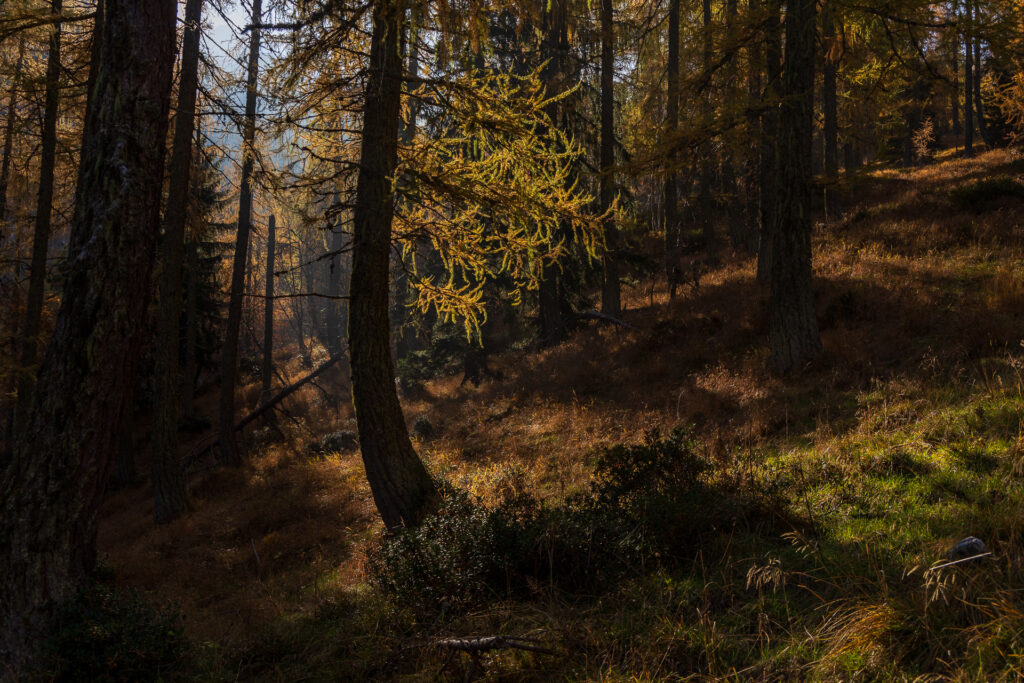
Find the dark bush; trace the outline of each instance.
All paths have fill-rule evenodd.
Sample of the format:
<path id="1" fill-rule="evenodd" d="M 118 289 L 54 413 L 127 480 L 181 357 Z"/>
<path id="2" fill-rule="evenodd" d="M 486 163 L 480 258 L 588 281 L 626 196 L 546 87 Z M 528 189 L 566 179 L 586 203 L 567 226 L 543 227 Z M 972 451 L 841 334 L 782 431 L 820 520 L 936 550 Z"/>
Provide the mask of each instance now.
<path id="1" fill-rule="evenodd" d="M 984 179 L 955 188 L 949 192 L 954 201 L 973 208 L 979 208 L 990 202 L 1007 197 L 1024 199 L 1024 184 L 1010 177 L 1003 176 Z"/>
<path id="2" fill-rule="evenodd" d="M 182 668 L 188 661 L 188 645 L 180 616 L 172 611 L 161 613 L 132 593 L 118 593 L 104 585 L 96 584 L 59 607 L 51 635 L 42 645 L 42 667 L 36 676 L 39 680 L 87 681 L 166 680 L 182 673 Z"/>
<path id="3" fill-rule="evenodd" d="M 384 536 L 368 556 L 368 573 L 373 584 L 400 604 L 423 613 L 435 613 L 445 602 L 454 608 L 476 604 L 488 598 L 505 597 L 551 588 L 569 592 L 598 590 L 627 575 L 638 574 L 650 563 L 665 561 L 693 550 L 693 542 L 735 511 L 735 502 L 715 492 L 705 481 L 709 463 L 696 453 L 686 432 L 678 430 L 665 440 L 653 432 L 641 445 L 618 445 L 603 452 L 595 459 L 593 479 L 587 491 L 557 504 L 548 504 L 529 494 L 517 494 L 488 509 L 461 491 L 448 491 L 439 510 L 417 528 L 400 530 Z"/>

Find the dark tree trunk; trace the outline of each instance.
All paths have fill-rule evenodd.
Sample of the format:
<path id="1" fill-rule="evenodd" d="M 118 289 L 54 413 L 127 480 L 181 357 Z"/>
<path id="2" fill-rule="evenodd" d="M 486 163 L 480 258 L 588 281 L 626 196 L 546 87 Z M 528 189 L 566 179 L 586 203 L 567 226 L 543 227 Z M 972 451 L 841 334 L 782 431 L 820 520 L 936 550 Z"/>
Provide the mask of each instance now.
<path id="1" fill-rule="evenodd" d="M 562 342 L 567 332 L 567 322 L 563 313 L 561 269 L 558 263 L 545 263 L 542 268 L 538 294 L 538 308 L 540 332 L 540 341 L 543 346 L 550 346 Z M 567 12 L 565 0 L 552 0 L 545 15 L 546 25 L 545 38 L 542 45 L 543 56 L 547 62 L 545 77 L 547 91 L 552 97 L 563 92 L 565 62 L 568 50 Z M 559 102 L 551 102 L 546 113 L 552 125 L 557 125 L 559 118 Z"/>
<path id="2" fill-rule="evenodd" d="M 21 335 L 21 377 L 19 381 L 14 423 L 16 435 L 21 432 L 32 404 L 35 380 L 41 317 L 45 294 L 46 265 L 51 229 L 57 137 L 57 122 L 60 93 L 61 53 L 61 23 L 55 23 L 50 34 L 47 62 L 44 112 L 41 147 L 39 186 L 33 237 L 28 296 Z M 55 16 L 62 13 L 62 0 L 52 0 L 51 11 Z"/>
<path id="3" fill-rule="evenodd" d="M 752 145 L 747 153 L 745 186 L 747 209 L 746 224 L 744 228 L 744 237 L 746 248 L 751 253 L 757 253 L 760 240 L 760 200 L 759 193 L 760 145 Z M 748 55 L 748 107 L 747 122 L 751 141 L 755 141 L 761 139 L 761 116 L 759 112 L 762 100 L 761 95 L 761 87 L 763 64 L 763 55 L 756 42 L 752 40 L 747 49 Z M 751 22 L 759 21 L 761 12 L 761 0 L 748 0 L 748 12 Z"/>
<path id="4" fill-rule="evenodd" d="M 681 229 L 679 211 L 678 184 L 678 173 L 679 157 L 678 153 L 679 85 L 679 26 L 680 0 L 670 0 L 669 4 L 666 127 L 666 138 L 667 150 L 666 161 L 667 169 L 664 188 L 665 240 L 665 265 L 670 299 L 675 297 L 680 277 L 680 245 Z"/>
<path id="5" fill-rule="evenodd" d="M 55 330 L 40 368 L 35 396 L 23 431 L 32 437 L 19 439 L 11 462 L 0 480 L 0 654 L 9 675 L 32 655 L 55 604 L 82 587 L 95 564 L 98 509 L 107 484 L 139 352 L 156 248 L 169 99 L 175 46 L 175 3 L 171 0 L 106 0 L 101 51 L 88 120 L 88 146 L 83 149 L 72 223 L 67 276 Z"/>
<path id="6" fill-rule="evenodd" d="M 951 100 L 952 108 L 952 131 L 954 135 L 958 137 L 963 133 L 960 116 L 960 100 L 959 57 L 960 46 L 959 39 L 959 32 L 955 30 L 951 32 L 952 36 L 952 47 L 951 64 L 953 77 L 952 78 Z M 952 7 L 954 15 L 958 12 L 958 2 L 954 0 Z"/>
<path id="7" fill-rule="evenodd" d="M 718 246 L 714 228 L 713 212 L 711 192 L 712 174 L 712 150 L 710 142 L 710 132 L 705 134 L 706 139 L 701 148 L 701 160 L 699 186 L 700 215 L 707 261 L 711 266 L 718 263 Z M 703 0 L 702 7 L 703 57 L 702 62 L 704 78 L 702 104 L 704 125 L 711 127 L 713 110 L 711 97 L 712 64 L 713 54 L 712 15 L 711 0 Z"/>
<path id="8" fill-rule="evenodd" d="M 343 337 L 347 324 L 345 313 L 347 309 L 345 303 L 338 298 L 332 298 L 327 301 L 328 352 L 332 356 L 340 354 L 343 347 Z M 343 263 L 343 255 L 340 253 L 343 247 L 343 233 L 339 224 L 331 228 L 328 247 L 334 254 L 329 261 L 329 267 L 327 293 L 332 297 L 342 297 Z"/>
<path id="9" fill-rule="evenodd" d="M 974 72 L 973 83 L 975 110 L 980 134 L 982 139 L 988 147 L 992 149 L 993 143 L 985 119 L 981 88 L 982 76 L 981 45 L 981 40 L 976 29 L 974 40 L 973 54 L 974 62 Z M 975 23 L 981 23 L 981 10 L 976 0 L 975 5 Z"/>
<path id="10" fill-rule="evenodd" d="M 607 212 L 611 209 L 614 199 L 615 186 L 614 165 L 614 41 L 613 8 L 612 0 L 601 0 L 601 39 L 602 45 L 601 68 L 601 127 L 600 160 L 601 169 L 600 184 L 600 211 Z M 621 308 L 621 297 L 618 255 L 619 241 L 618 230 L 613 218 L 609 215 L 604 227 L 607 250 L 604 259 L 604 280 L 602 292 L 602 312 L 611 315 L 618 315 Z"/>
<path id="11" fill-rule="evenodd" d="M 165 523 L 179 516 L 187 506 L 185 479 L 180 462 L 178 428 L 181 411 L 179 350 L 180 346 L 180 317 L 182 302 L 185 231 L 193 152 L 202 6 L 203 0 L 188 0 L 185 9 L 185 29 L 183 41 L 173 149 L 169 167 L 169 188 L 161 253 L 160 304 L 155 365 L 156 399 L 153 433 L 151 475 L 154 499 L 154 516 L 157 523 Z"/>
<path id="12" fill-rule="evenodd" d="M 352 263 L 349 338 L 352 393 L 364 465 L 375 503 L 387 527 L 415 526 L 433 506 L 437 497 L 434 482 L 412 447 L 396 392 L 389 329 L 389 260 L 394 201 L 391 179 L 396 168 L 401 96 L 401 24 L 405 7 L 405 0 L 376 0 L 373 9 L 373 23 L 364 104 L 363 130 L 354 215 L 354 242 Z"/>
<path id="13" fill-rule="evenodd" d="M 770 278 L 773 243 L 768 237 L 771 224 L 776 220 L 779 188 L 778 148 L 780 87 L 782 67 L 781 25 L 780 20 L 781 0 L 767 0 L 767 16 L 765 20 L 765 52 L 766 86 L 763 109 L 761 131 L 761 236 L 758 254 L 758 280 L 767 284 Z"/>
<path id="14" fill-rule="evenodd" d="M 812 288 L 811 240 L 812 218 L 811 212 L 812 184 L 811 160 L 813 133 L 813 101 L 816 24 L 815 20 L 816 8 L 815 0 L 788 0 L 786 19 L 786 54 L 782 104 L 779 121 L 779 171 L 780 179 L 777 211 L 770 227 L 772 252 L 769 311 L 770 368 L 776 372 L 786 372 L 799 367 L 820 354 L 822 347 L 814 311 Z"/>
<path id="15" fill-rule="evenodd" d="M 23 35 L 19 41 L 17 58 L 9 92 L 7 112 L 2 153 L 3 157 L 0 163 L 0 223 L 6 219 L 7 211 L 7 198 L 11 159 L 13 151 L 14 132 L 16 127 L 19 89 L 21 84 L 25 46 L 25 39 Z M 0 241 L 4 240 L 3 235 L 0 231 Z"/>
<path id="16" fill-rule="evenodd" d="M 186 254 L 186 275 L 187 279 L 185 301 L 186 330 L 185 335 L 185 356 L 183 372 L 183 393 L 181 401 L 181 414 L 192 416 L 194 412 L 194 404 L 198 369 L 197 362 L 199 330 L 198 301 L 199 280 L 198 265 L 198 249 L 197 244 L 194 240 L 188 242 Z"/>
<path id="17" fill-rule="evenodd" d="M 243 161 L 240 190 L 237 228 L 226 335 L 222 351 L 222 369 L 219 414 L 220 445 L 219 460 L 222 465 L 237 466 L 242 465 L 242 455 L 234 438 L 235 394 L 237 379 L 239 343 L 246 273 L 248 262 L 248 245 L 251 226 L 252 192 L 252 176 L 254 164 L 255 120 L 256 114 L 260 43 L 260 28 L 254 27 L 260 23 L 262 15 L 262 0 L 253 0 L 249 51 L 245 119 L 242 139 Z"/>
<path id="18" fill-rule="evenodd" d="M 722 179 L 723 193 L 726 199 L 726 213 L 728 233 L 732 247 L 738 251 L 745 248 L 743 213 L 743 205 L 739 197 L 733 141 L 726 139 L 723 143 Z M 737 53 L 738 53 L 737 36 L 738 0 L 728 0 L 726 6 L 727 62 L 725 76 L 730 99 L 740 99 L 740 84 Z"/>
<path id="19" fill-rule="evenodd" d="M 837 186 L 838 180 L 838 123 L 837 90 L 838 56 L 836 52 L 835 27 L 831 0 L 826 0 L 822 9 L 822 28 L 824 57 L 823 62 L 823 98 L 822 106 L 824 121 L 824 156 L 825 190 L 824 195 L 826 220 L 834 220 L 841 217 L 840 195 Z"/>
<path id="20" fill-rule="evenodd" d="M 964 7 L 965 13 L 964 32 L 965 58 L 964 99 L 965 104 L 964 111 L 964 134 L 965 156 L 970 157 L 974 156 L 974 110 L 972 106 L 974 87 L 972 36 L 973 32 L 973 14 L 971 0 L 964 0 Z"/>
<path id="21" fill-rule="evenodd" d="M 264 402 L 270 395 L 271 382 L 273 370 L 273 337 L 274 315 L 274 276 L 276 241 L 276 216 L 270 215 L 267 230 L 267 251 L 264 320 L 263 359 L 261 378 L 261 387 L 260 402 Z"/>

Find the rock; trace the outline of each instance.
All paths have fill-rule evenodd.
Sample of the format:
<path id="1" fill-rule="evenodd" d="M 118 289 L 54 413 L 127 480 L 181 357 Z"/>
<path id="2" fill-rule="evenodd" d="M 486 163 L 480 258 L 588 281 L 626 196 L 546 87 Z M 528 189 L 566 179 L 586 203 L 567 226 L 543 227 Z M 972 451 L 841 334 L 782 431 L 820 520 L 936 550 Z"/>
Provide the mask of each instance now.
<path id="1" fill-rule="evenodd" d="M 976 537 L 969 536 L 956 543 L 951 549 L 948 554 L 949 559 L 953 561 L 969 558 L 988 552 L 986 544 Z"/>
<path id="2" fill-rule="evenodd" d="M 355 432 L 346 430 L 341 430 L 326 435 L 317 441 L 311 443 L 308 447 L 311 453 L 315 455 L 326 455 L 332 453 L 341 453 L 351 451 L 358 449 L 358 437 Z"/>

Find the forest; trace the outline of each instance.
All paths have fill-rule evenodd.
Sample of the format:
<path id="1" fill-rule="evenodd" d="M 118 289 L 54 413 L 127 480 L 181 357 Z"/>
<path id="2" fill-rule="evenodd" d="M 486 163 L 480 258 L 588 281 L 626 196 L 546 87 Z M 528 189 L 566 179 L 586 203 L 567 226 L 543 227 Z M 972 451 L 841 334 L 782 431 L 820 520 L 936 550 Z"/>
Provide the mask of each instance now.
<path id="1" fill-rule="evenodd" d="M 1024 673 L 1024 0 L 0 0 L 0 681 L 550 681 L 1011 681 Z"/>

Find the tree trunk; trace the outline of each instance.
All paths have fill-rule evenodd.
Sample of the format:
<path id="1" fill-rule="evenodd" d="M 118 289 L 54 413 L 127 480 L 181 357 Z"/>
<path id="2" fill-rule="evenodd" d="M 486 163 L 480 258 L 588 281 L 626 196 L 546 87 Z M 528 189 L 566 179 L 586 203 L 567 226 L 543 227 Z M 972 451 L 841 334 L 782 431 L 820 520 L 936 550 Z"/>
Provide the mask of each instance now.
<path id="1" fill-rule="evenodd" d="M 67 278 L 55 329 L 40 369 L 35 396 L 23 431 L 32 437 L 19 439 L 10 465 L 3 472 L 0 491 L 0 658 L 15 672 L 34 652 L 56 604 L 82 587 L 95 563 L 98 511 L 108 478 L 142 341 L 158 227 L 167 120 L 175 44 L 175 3 L 171 0 L 106 0 L 101 50 L 89 121 L 88 146 L 83 149 L 70 238 Z"/>
<path id="2" fill-rule="evenodd" d="M 169 166 L 169 191 L 164 223 L 160 285 L 160 305 L 155 366 L 156 400 L 153 433 L 151 476 L 154 498 L 154 516 L 157 523 L 166 523 L 179 516 L 187 506 L 185 479 L 180 463 L 178 429 L 181 412 L 179 351 L 180 347 L 180 318 L 182 302 L 185 230 L 191 171 L 200 43 L 200 31 L 203 0 L 188 0 L 185 9 L 185 23 L 172 154 Z"/>
<path id="3" fill-rule="evenodd" d="M 437 495 L 433 480 L 413 449 L 396 392 L 391 350 L 388 309 L 390 241 L 395 199 L 391 181 L 396 167 L 401 95 L 401 24 L 405 7 L 405 0 L 377 0 L 373 7 L 373 23 L 364 104 L 363 129 L 354 214 L 354 244 L 352 262 L 349 339 L 352 393 L 364 465 L 375 503 L 387 528 L 416 525 L 434 505 Z"/>
<path id="4" fill-rule="evenodd" d="M 831 0 L 825 0 L 822 10 L 822 28 L 824 57 L 823 62 L 823 99 L 822 106 L 824 121 L 824 156 L 825 190 L 824 195 L 826 220 L 838 220 L 841 215 L 838 186 L 838 132 L 837 81 L 838 66 L 836 50 L 835 27 Z"/>
<path id="5" fill-rule="evenodd" d="M 761 140 L 761 236 L 758 257 L 758 280 L 767 284 L 770 279 L 773 243 L 768 234 L 772 223 L 776 220 L 778 196 L 780 188 L 778 161 L 778 136 L 782 48 L 780 16 L 781 0 L 767 0 L 768 15 L 765 20 L 765 51 L 766 87 L 763 106 Z"/>
<path id="6" fill-rule="evenodd" d="M 219 416 L 220 442 L 219 460 L 222 465 L 237 466 L 242 465 L 242 455 L 234 438 L 235 391 L 237 380 L 238 353 L 245 280 L 248 262 L 248 245 L 251 226 L 252 192 L 252 176 L 254 164 L 255 120 L 256 114 L 260 43 L 260 30 L 258 26 L 262 16 L 262 0 L 253 0 L 249 51 L 245 116 L 242 144 L 243 161 L 240 190 L 237 228 L 226 335 L 222 351 L 222 368 Z"/>
<path id="7" fill-rule="evenodd" d="M 701 148 L 701 161 L 699 187 L 700 214 L 707 261 L 711 265 L 716 265 L 718 261 L 718 245 L 714 230 L 711 190 L 712 174 L 712 151 L 710 143 L 710 132 L 705 133 L 706 140 Z M 711 25 L 712 15 L 711 0 L 702 0 L 703 59 L 702 63 L 704 76 L 702 104 L 704 126 L 711 127 L 713 111 L 711 99 L 711 91 L 713 47 L 713 38 Z"/>
<path id="8" fill-rule="evenodd" d="M 679 157 L 677 148 L 679 144 L 678 135 L 679 103 L 679 40 L 680 0 L 670 0 L 669 7 L 668 35 L 667 92 L 666 119 L 666 162 L 667 168 L 664 190 L 665 240 L 665 265 L 670 299 L 675 297 L 680 277 L 680 239 L 681 227 L 679 213 L 678 182 L 678 173 Z"/>
<path id="9" fill-rule="evenodd" d="M 197 361 L 199 329 L 198 302 L 199 279 L 198 266 L 198 244 L 193 240 L 188 241 L 186 255 L 186 275 L 187 279 L 185 305 L 186 326 L 185 337 L 185 356 L 183 372 L 183 393 L 181 401 L 181 414 L 191 416 L 194 412 L 194 404 L 198 369 Z"/>
<path id="10" fill-rule="evenodd" d="M 786 19 L 786 55 L 783 88 L 784 97 L 779 119 L 779 185 L 778 208 L 770 227 L 772 250 L 769 316 L 770 368 L 776 372 L 786 372 L 797 368 L 820 354 L 822 347 L 814 311 L 812 290 L 811 237 L 813 103 L 816 21 L 816 0 L 788 0 Z"/>
<path id="11" fill-rule="evenodd" d="M 34 367 L 37 361 L 38 338 L 45 293 L 46 265 L 51 228 L 57 137 L 57 122 L 60 93 L 61 53 L 61 23 L 55 23 L 50 34 L 47 62 L 44 113 L 42 132 L 39 185 L 33 239 L 29 285 L 25 316 L 21 334 L 21 377 L 18 384 L 18 396 L 15 408 L 15 434 L 19 434 L 25 424 L 31 404 L 36 372 Z M 51 11 L 55 16 L 62 13 L 62 0 L 51 0 Z"/>
<path id="12" fill-rule="evenodd" d="M 960 92 L 959 73 L 959 33 L 956 29 L 952 31 L 951 69 L 952 71 L 952 87 L 950 96 L 952 107 L 952 131 L 954 136 L 958 137 L 963 133 L 960 117 L 960 103 L 959 96 Z M 952 4 L 952 9 L 955 16 L 958 10 L 958 1 L 954 0 Z"/>
<path id="13" fill-rule="evenodd" d="M 728 233 L 733 248 L 738 251 L 745 248 L 743 216 L 743 206 L 738 195 L 738 188 L 734 148 L 734 141 L 725 138 L 723 145 L 722 178 L 723 193 L 726 199 L 726 213 Z M 737 34 L 738 0 L 728 0 L 726 6 L 727 62 L 725 75 L 728 91 L 728 98 L 738 100 L 740 99 Z"/>
<path id="14" fill-rule="evenodd" d="M 971 0 L 964 0 L 965 13 L 964 34 L 965 56 L 964 100 L 965 104 L 964 111 L 964 134 L 965 156 L 973 158 L 974 152 L 973 146 L 974 140 L 974 108 L 972 107 L 974 87 L 972 35 L 973 35 L 973 13 Z"/>
<path id="15" fill-rule="evenodd" d="M 991 149 L 993 145 L 986 122 L 984 112 L 981 87 L 982 81 L 981 42 L 980 36 L 975 29 L 973 53 L 974 63 L 973 85 L 975 106 L 979 132 L 983 141 Z M 975 23 L 981 23 L 981 10 L 976 0 L 975 1 Z"/>
<path id="16" fill-rule="evenodd" d="M 19 41 L 17 58 L 9 92 L 3 147 L 3 157 L 0 163 L 0 223 L 5 221 L 7 213 L 7 198 L 11 159 L 13 151 L 13 141 L 17 118 L 18 96 L 22 75 L 24 59 L 25 43 L 24 34 Z M 4 238 L 2 231 L 0 231 L 0 243 Z"/>
<path id="17" fill-rule="evenodd" d="M 264 321 L 263 358 L 261 384 L 260 403 L 264 402 L 270 395 L 271 382 L 273 370 L 273 337 L 274 315 L 274 276 L 276 241 L 276 217 L 272 214 L 269 218 L 267 229 L 267 252 Z"/>
<path id="18" fill-rule="evenodd" d="M 602 44 L 601 67 L 601 127 L 600 160 L 601 169 L 599 193 L 600 197 L 600 210 L 604 213 L 610 211 L 614 200 L 615 187 L 614 164 L 614 33 L 612 0 L 601 0 L 601 40 Z M 604 281 L 602 291 L 602 311 L 609 315 L 619 315 L 621 307 L 620 270 L 618 259 L 619 239 L 618 230 L 613 217 L 609 215 L 605 222 L 604 228 L 607 251 L 604 258 Z"/>
<path id="19" fill-rule="evenodd" d="M 745 186 L 747 207 L 746 224 L 744 228 L 744 237 L 746 249 L 750 252 L 756 254 L 758 250 L 760 239 L 760 187 L 759 172 L 761 156 L 760 145 L 751 144 L 747 153 Z M 747 121 L 751 143 L 761 138 L 761 88 L 763 64 L 763 55 L 756 42 L 752 40 L 747 49 L 748 57 L 748 108 Z M 748 0 L 748 12 L 751 24 L 760 20 L 761 8 L 761 0 Z"/>

